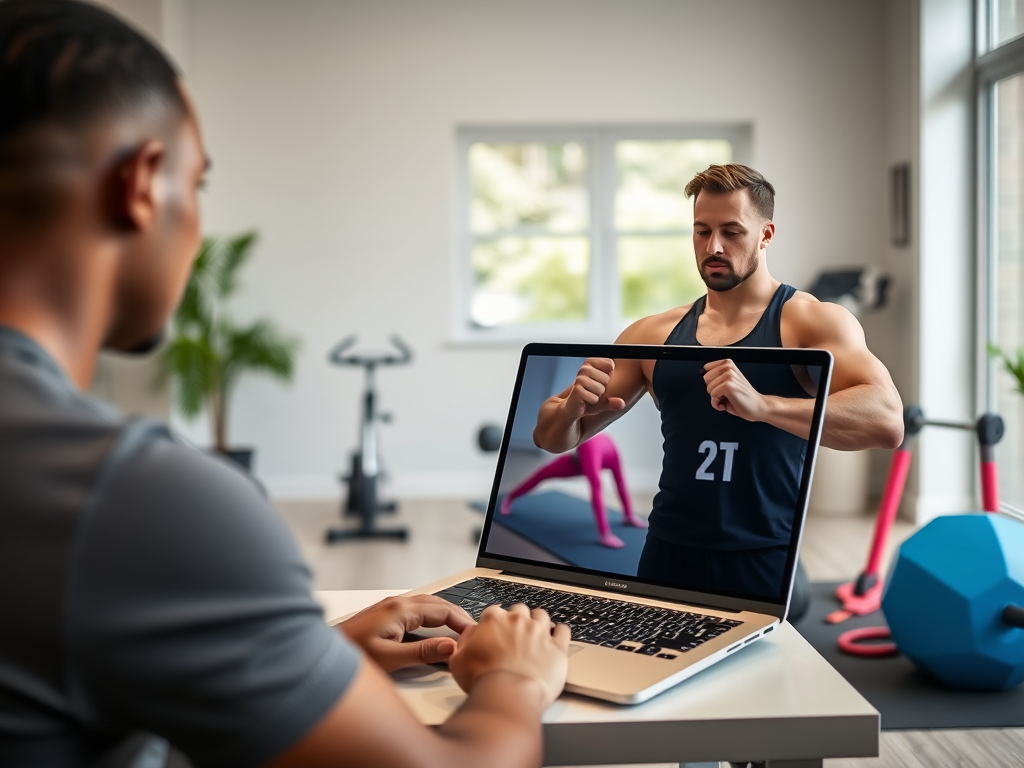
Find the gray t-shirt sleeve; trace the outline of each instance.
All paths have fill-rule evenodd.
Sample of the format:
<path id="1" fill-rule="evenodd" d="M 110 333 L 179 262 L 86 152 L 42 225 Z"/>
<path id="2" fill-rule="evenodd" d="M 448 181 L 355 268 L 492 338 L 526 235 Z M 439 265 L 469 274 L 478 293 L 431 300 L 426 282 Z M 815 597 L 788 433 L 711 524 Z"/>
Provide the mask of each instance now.
<path id="1" fill-rule="evenodd" d="M 324 622 L 321 609 L 311 596 L 309 573 L 286 526 L 249 478 L 231 467 L 149 430 L 129 429 L 110 455 L 83 514 L 67 592 L 67 675 L 73 706 L 96 728 L 118 730 L 128 726 L 161 735 L 186 754 L 198 766 L 255 766 L 266 762 L 300 739 L 343 694 L 359 667 L 359 651 Z"/>

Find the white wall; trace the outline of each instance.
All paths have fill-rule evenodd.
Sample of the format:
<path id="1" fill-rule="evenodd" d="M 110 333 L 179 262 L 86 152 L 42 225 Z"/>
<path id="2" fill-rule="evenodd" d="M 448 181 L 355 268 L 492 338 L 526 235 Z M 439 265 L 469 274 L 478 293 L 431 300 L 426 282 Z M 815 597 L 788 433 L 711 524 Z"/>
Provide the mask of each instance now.
<path id="1" fill-rule="evenodd" d="M 920 171 L 919 152 L 919 66 L 920 46 L 919 9 L 917 0 L 889 0 L 884 5 L 884 155 L 884 173 L 889 174 L 894 164 L 909 163 L 911 171 L 909 243 L 895 246 L 891 240 L 891 226 L 888 206 L 883 221 L 883 270 L 892 277 L 889 302 L 884 310 L 864 316 L 863 323 L 872 348 L 885 362 L 906 405 L 918 401 L 918 358 L 912 351 L 918 348 L 918 265 L 921 236 L 919 216 L 920 189 L 917 183 Z M 892 452 L 876 450 L 873 454 L 873 481 L 872 496 L 881 496 Z M 901 511 L 906 516 L 912 518 L 916 516 L 917 468 L 916 463 L 908 478 Z M 882 200 L 887 206 L 891 203 L 887 186 Z"/>
<path id="2" fill-rule="evenodd" d="M 519 350 L 457 347 L 448 343 L 455 129 L 459 124 L 574 123 L 677 123 L 683 121 L 753 121 L 754 163 L 776 185 L 778 234 L 768 259 L 775 276 L 802 287 L 824 266 L 884 262 L 887 256 L 887 98 L 885 2 L 830 0 L 664 0 L 534 0 L 488 4 L 469 0 L 323 0 L 192 0 L 177 20 L 187 31 L 186 77 L 198 102 L 214 167 L 204 206 L 206 231 L 225 234 L 256 226 L 264 235 L 239 304 L 240 316 L 268 313 L 304 340 L 296 381 L 289 389 L 255 379 L 241 385 L 233 414 L 233 440 L 259 446 L 258 471 L 279 495 L 335 495 L 335 474 L 355 441 L 359 376 L 327 366 L 326 351 L 350 331 L 378 348 L 393 331 L 406 337 L 418 354 L 415 365 L 381 373 L 381 402 L 395 413 L 395 424 L 384 427 L 383 450 L 397 493 L 484 493 L 494 461 L 477 453 L 472 438 L 479 423 L 504 419 Z M 891 345 L 887 357 L 907 356 L 909 350 Z M 909 287 L 897 284 L 896 295 L 905 301 Z"/>

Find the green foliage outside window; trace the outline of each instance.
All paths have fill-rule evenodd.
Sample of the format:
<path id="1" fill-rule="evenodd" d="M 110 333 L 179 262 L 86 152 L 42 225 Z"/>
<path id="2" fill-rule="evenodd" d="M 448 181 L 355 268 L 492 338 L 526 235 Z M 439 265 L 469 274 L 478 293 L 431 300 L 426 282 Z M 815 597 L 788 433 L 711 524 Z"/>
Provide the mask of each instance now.
<path id="1" fill-rule="evenodd" d="M 1003 363 L 1004 370 L 1014 378 L 1016 391 L 1024 396 L 1024 350 L 1018 348 L 1015 353 L 1010 353 L 1004 352 L 999 346 L 992 344 L 988 344 L 988 351 L 990 356 L 999 360 Z"/>
<path id="2" fill-rule="evenodd" d="M 591 286 L 606 287 L 608 280 L 617 280 L 621 319 L 632 320 L 690 302 L 706 291 L 697 270 L 692 245 L 692 202 L 685 199 L 684 188 L 693 175 L 712 164 L 732 161 L 731 142 L 721 139 L 687 139 L 683 140 L 620 140 L 615 143 L 614 156 L 590 157 L 592 147 L 583 141 L 500 143 L 477 142 L 470 145 L 468 159 L 470 190 L 469 228 L 472 283 L 470 321 L 478 327 L 583 322 L 608 310 L 592 307 Z M 591 216 L 594 163 L 613 162 L 598 172 L 615 183 L 611 220 L 601 223 L 601 239 L 592 243 Z M 614 266 L 606 256 L 611 248 L 618 253 Z M 603 269 L 595 282 L 591 280 L 590 270 Z"/>

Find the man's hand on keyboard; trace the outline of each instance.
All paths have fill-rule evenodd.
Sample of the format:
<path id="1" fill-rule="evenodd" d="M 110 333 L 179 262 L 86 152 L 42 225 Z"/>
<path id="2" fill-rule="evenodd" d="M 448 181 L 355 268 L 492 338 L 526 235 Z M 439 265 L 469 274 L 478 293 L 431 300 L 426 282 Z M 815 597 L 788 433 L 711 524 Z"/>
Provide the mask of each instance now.
<path id="1" fill-rule="evenodd" d="M 449 670 L 462 689 L 468 692 L 483 677 L 492 673 L 512 674 L 535 682 L 538 699 L 536 703 L 542 711 L 555 700 L 564 687 L 568 664 L 567 650 L 570 639 L 570 628 L 563 624 L 552 625 L 547 612 L 541 609 L 530 610 L 522 603 L 511 606 L 508 611 L 493 605 L 482 612 L 479 623 L 463 632 L 456 652 L 449 661 Z"/>
<path id="2" fill-rule="evenodd" d="M 425 627 L 448 627 L 461 635 L 476 622 L 462 609 L 449 602 L 430 595 L 389 597 L 361 611 L 337 626 L 387 673 L 413 665 L 448 661 L 458 646 L 454 639 L 445 637 L 430 638 L 409 642 L 402 642 L 406 632 Z"/>

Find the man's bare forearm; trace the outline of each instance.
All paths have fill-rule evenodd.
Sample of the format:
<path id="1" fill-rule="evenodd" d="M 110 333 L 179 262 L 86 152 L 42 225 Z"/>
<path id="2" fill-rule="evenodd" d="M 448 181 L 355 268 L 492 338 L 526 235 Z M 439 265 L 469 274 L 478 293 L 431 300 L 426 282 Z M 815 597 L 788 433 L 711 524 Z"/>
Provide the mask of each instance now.
<path id="1" fill-rule="evenodd" d="M 822 446 L 840 450 L 860 450 L 897 447 L 902 440 L 903 430 L 901 406 L 882 388 L 873 384 L 861 384 L 832 394 L 828 397 L 821 439 Z M 808 439 L 815 401 L 811 399 L 768 397 L 769 407 L 762 420 L 804 439 Z"/>
<path id="2" fill-rule="evenodd" d="M 559 396 L 555 396 L 548 399 L 540 409 L 537 424 L 534 431 L 534 441 L 537 446 L 551 453 L 561 453 L 576 448 L 582 440 L 582 427 L 581 420 L 573 420 L 565 416 L 564 410 L 565 398 Z"/>
<path id="3" fill-rule="evenodd" d="M 441 751 L 449 753 L 436 764 L 460 768 L 477 768 L 483 764 L 491 768 L 521 768 L 525 766 L 540 767 L 543 755 L 542 730 L 540 719 L 543 709 L 542 695 L 537 682 L 521 675 L 505 672 L 493 672 L 480 678 L 462 707 L 437 730 L 437 734 L 445 744 Z"/>
<path id="4" fill-rule="evenodd" d="M 842 450 L 892 449 L 898 447 L 903 437 L 902 406 L 898 397 L 877 384 L 860 384 L 830 395 L 827 403 L 821 444 L 827 447 Z"/>

